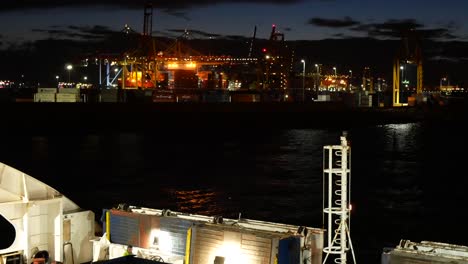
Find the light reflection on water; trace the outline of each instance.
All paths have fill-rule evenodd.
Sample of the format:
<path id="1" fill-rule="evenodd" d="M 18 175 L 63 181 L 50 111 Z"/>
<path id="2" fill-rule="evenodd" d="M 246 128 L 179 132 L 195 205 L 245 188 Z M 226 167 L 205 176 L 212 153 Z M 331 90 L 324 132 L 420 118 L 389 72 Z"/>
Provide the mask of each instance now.
<path id="1" fill-rule="evenodd" d="M 182 212 L 195 213 L 205 215 L 217 215 L 222 213 L 222 207 L 218 204 L 217 200 L 220 200 L 219 196 L 221 195 L 220 193 L 209 189 L 204 190 L 168 190 L 174 196 L 175 202 L 177 206 L 176 210 Z"/>
<path id="2" fill-rule="evenodd" d="M 162 135 L 141 133 L 77 134 L 54 136 L 13 136 L 0 138 L 0 161 L 22 170 L 56 188 L 84 208 L 90 208 L 97 212 L 122 202 L 148 207 L 236 218 L 240 213 L 246 218 L 322 227 L 322 159 L 323 145 L 337 145 L 342 131 L 321 129 L 266 130 L 256 129 L 212 133 L 176 132 Z M 352 128 L 347 132 L 352 149 L 352 235 L 355 247 L 363 263 L 377 263 L 382 247 L 397 245 L 400 239 L 421 240 L 432 240 L 455 243 L 464 239 L 454 227 L 449 217 L 443 215 L 449 209 L 454 219 L 463 217 L 459 206 L 466 203 L 465 187 L 468 181 L 459 171 L 466 162 L 463 150 L 468 146 L 463 131 L 459 126 L 436 126 L 429 124 L 415 123 Z"/>

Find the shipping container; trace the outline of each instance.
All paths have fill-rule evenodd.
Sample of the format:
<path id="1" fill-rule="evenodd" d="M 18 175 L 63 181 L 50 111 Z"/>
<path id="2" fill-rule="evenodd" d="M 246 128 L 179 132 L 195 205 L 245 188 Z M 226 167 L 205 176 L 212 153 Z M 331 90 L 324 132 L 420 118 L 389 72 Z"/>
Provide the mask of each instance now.
<path id="1" fill-rule="evenodd" d="M 126 207 L 124 210 L 113 209 L 105 212 L 108 218 L 104 227 L 107 231 L 111 243 L 121 245 L 117 246 L 114 253 L 110 252 L 110 257 L 116 257 L 123 252 L 125 245 L 132 245 L 148 256 L 158 256 L 164 259 L 177 259 L 182 263 L 183 258 L 186 264 L 214 263 L 215 259 L 219 260 L 224 259 L 226 263 L 293 264 L 318 264 L 322 262 L 323 239 L 324 230 L 313 228 L 299 227 L 290 225 L 246 219 L 224 219 L 219 216 L 212 217 L 145 208 L 134 208 Z"/>
<path id="2" fill-rule="evenodd" d="M 80 102 L 80 96 L 79 94 L 65 93 L 57 93 L 56 96 L 56 102 L 74 102 L 72 103 Z"/>
<path id="3" fill-rule="evenodd" d="M 177 94 L 176 97 L 176 101 L 179 102 L 199 102 L 200 100 L 200 95 L 196 94 Z"/>
<path id="4" fill-rule="evenodd" d="M 153 96 L 152 101 L 155 102 L 159 103 L 160 102 L 168 102 L 166 103 L 176 102 L 176 97 L 173 91 L 171 90 L 156 90 L 153 92 Z"/>
<path id="5" fill-rule="evenodd" d="M 57 93 L 57 88 L 38 88 L 37 91 L 37 93 L 49 93 L 53 94 Z"/>
<path id="6" fill-rule="evenodd" d="M 261 98 L 260 94 L 248 93 L 232 93 L 231 96 L 231 102 L 260 102 Z"/>
<path id="7" fill-rule="evenodd" d="M 362 107 L 372 107 L 372 105 L 373 95 L 371 94 L 367 95 L 361 95 L 360 98 L 360 102 L 359 106 Z"/>
<path id="8" fill-rule="evenodd" d="M 317 101 L 322 102 L 326 102 L 331 101 L 331 98 L 329 94 L 319 94 L 317 100 Z"/>
<path id="9" fill-rule="evenodd" d="M 205 102 L 212 103 L 227 102 L 231 102 L 231 98 L 228 92 L 227 91 L 219 90 L 204 90 L 202 96 L 202 101 Z"/>
<path id="10" fill-rule="evenodd" d="M 285 264 L 302 263 L 301 258 L 309 259 L 310 255 L 304 255 L 300 245 L 302 236 L 292 233 L 283 233 L 245 228 L 233 225 L 229 226 L 217 224 L 203 223 L 205 224 L 195 224 L 190 231 L 190 247 L 188 259 L 190 259 L 189 263 L 195 264 L 216 263 L 216 259 L 221 259 L 228 263 L 259 264 L 274 264 L 272 263 Z"/>
<path id="11" fill-rule="evenodd" d="M 79 95 L 80 93 L 80 89 L 74 88 L 60 88 L 59 90 L 58 88 L 58 93 L 61 94 L 72 94 Z"/>
<path id="12" fill-rule="evenodd" d="M 174 77 L 174 88 L 177 89 L 187 89 L 189 88 L 194 89 L 198 88 L 198 78 L 195 71 L 193 70 L 175 70 L 173 75 Z"/>
<path id="13" fill-rule="evenodd" d="M 56 100 L 56 94 L 54 93 L 35 93 L 34 96 L 34 102 L 55 102 Z"/>
<path id="14" fill-rule="evenodd" d="M 100 101 L 103 102 L 119 102 L 119 93 L 120 95 L 119 89 L 102 89 L 100 95 Z"/>

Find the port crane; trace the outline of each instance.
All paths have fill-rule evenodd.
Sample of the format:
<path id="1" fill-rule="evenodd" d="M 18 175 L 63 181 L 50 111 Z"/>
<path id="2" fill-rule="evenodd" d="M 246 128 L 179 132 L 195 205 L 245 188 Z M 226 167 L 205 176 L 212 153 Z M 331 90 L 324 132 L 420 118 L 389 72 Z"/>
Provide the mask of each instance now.
<path id="1" fill-rule="evenodd" d="M 409 72 L 407 68 L 411 66 L 416 66 L 416 95 L 422 95 L 423 79 L 423 71 L 422 54 L 419 39 L 417 35 L 417 31 L 413 29 L 403 31 L 401 45 L 394 59 L 393 72 L 393 91 L 392 95 L 393 101 L 392 105 L 395 107 L 403 106 L 407 99 L 409 91 L 409 87 L 407 79 L 404 76 L 405 72 Z"/>
<path id="2" fill-rule="evenodd" d="M 268 41 L 267 47 L 262 49 L 262 55 L 260 59 L 260 68 L 259 73 L 262 75 L 258 78 L 263 89 L 268 90 L 285 90 L 289 89 L 291 85 L 289 81 L 290 80 L 292 61 L 293 56 L 284 39 L 284 34 L 278 31 L 276 25 L 273 24 L 269 40 Z"/>
<path id="3" fill-rule="evenodd" d="M 183 36 L 176 38 L 173 44 L 162 40 L 155 45 L 156 38 L 152 36 L 153 8 L 151 4 L 146 4 L 144 10 L 143 32 L 139 33 L 126 26 L 122 32 L 128 35 L 126 41 L 136 42 L 135 47 L 118 54 L 109 54 L 101 53 L 96 58 L 96 62 L 99 61 L 99 82 L 102 87 L 117 87 L 121 89 L 177 89 L 181 88 L 232 89 L 253 89 L 260 88 L 272 90 L 280 94 L 289 92 L 292 60 L 292 55 L 284 40 L 284 34 L 278 31 L 273 24 L 270 37 L 266 46 L 258 56 L 254 46 L 256 34 L 256 26 L 247 57 L 235 57 L 228 55 L 206 55 L 190 47 L 184 40 L 190 32 L 186 30 Z"/>

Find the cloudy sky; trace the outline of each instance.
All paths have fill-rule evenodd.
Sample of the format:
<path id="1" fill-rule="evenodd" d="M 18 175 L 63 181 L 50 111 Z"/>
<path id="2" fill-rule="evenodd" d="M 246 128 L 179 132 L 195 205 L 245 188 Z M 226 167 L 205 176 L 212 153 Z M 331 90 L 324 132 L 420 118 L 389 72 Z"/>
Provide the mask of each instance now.
<path id="1" fill-rule="evenodd" d="M 468 2 L 462 0 L 333 0 L 183 0 L 157 0 L 152 2 L 154 7 L 153 24 L 153 35 L 179 36 L 183 30 L 187 29 L 193 32 L 194 37 L 251 36 L 256 25 L 258 38 L 268 38 L 273 23 L 285 35 L 285 40 L 314 40 L 328 38 L 340 38 L 369 36 L 378 38 L 392 37 L 394 29 L 402 25 L 409 25 L 426 33 L 428 37 L 444 40 L 457 40 L 468 41 Z M 0 42 L 4 48 L 12 43 L 47 38 L 96 38 L 111 31 L 121 31 L 127 23 L 133 30 L 139 32 L 143 31 L 143 9 L 147 0 L 14 0 L 2 0 L 0 11 L 1 22 L 0 27 Z"/>

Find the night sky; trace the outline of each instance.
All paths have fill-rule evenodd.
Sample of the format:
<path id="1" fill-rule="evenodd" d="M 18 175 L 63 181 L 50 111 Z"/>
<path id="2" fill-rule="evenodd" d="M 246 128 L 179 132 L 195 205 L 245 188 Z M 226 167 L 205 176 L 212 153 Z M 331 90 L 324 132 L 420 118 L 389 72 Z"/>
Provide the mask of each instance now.
<path id="1" fill-rule="evenodd" d="M 411 22 L 416 28 L 430 32 L 434 38 L 449 40 L 468 40 L 468 17 L 465 12 L 468 8 L 468 2 L 457 0 L 417 0 L 413 1 L 403 0 L 310 0 L 306 1 L 294 0 L 264 0 L 242 1 L 223 0 L 179 1 L 171 0 L 167 1 L 152 1 L 155 9 L 153 30 L 154 35 L 177 36 L 179 31 L 187 29 L 192 30 L 201 37 L 218 37 L 230 35 L 251 37 L 255 24 L 258 28 L 258 37 L 268 37 L 271 25 L 276 24 L 285 35 L 287 40 L 314 40 L 328 38 L 342 38 L 370 36 L 375 38 L 383 35 L 377 32 L 387 23 Z M 3 47 L 11 42 L 51 37 L 58 38 L 77 36 L 87 29 L 99 26 L 100 29 L 119 31 L 127 24 L 138 32 L 142 31 L 144 0 L 109 1 L 101 0 L 60 1 L 48 0 L 3 0 L 0 10 L 3 23 L 0 24 Z"/>
<path id="2" fill-rule="evenodd" d="M 193 39 L 234 39 L 251 38 L 256 25 L 258 39 L 268 39 L 273 23 L 285 36 L 285 40 L 292 41 L 305 40 L 315 44 L 298 46 L 295 54 L 311 61 L 356 70 L 381 62 L 381 74 L 391 74 L 391 57 L 394 51 L 387 48 L 397 46 L 393 41 L 401 40 L 401 32 L 409 29 L 416 30 L 426 42 L 424 59 L 439 68 L 429 68 L 427 72 L 432 83 L 436 85 L 441 78 L 450 74 L 454 80 L 461 84 L 468 82 L 465 71 L 468 61 L 468 2 L 460 0 L 447 0 L 443 1 L 431 0 L 309 0 L 305 1 L 297 0 L 208 0 L 190 1 L 163 0 L 152 2 L 154 7 L 153 24 L 153 36 L 175 38 L 180 36 L 187 30 Z M 143 31 L 144 7 L 148 0 L 23 0 L 3 0 L 0 9 L 0 50 L 5 58 L 17 63 L 16 68 L 9 66 L 0 72 L 0 78 L 11 78 L 12 73 L 27 72 L 27 66 L 18 62 L 11 49 L 28 58 L 18 50 L 25 47 L 30 50 L 34 46 L 36 51 L 54 45 L 65 48 L 69 43 L 59 44 L 50 42 L 54 40 L 90 43 L 106 39 L 108 36 L 121 32 L 127 24 L 137 33 Z M 56 67 L 51 75 L 60 74 L 66 61 L 60 61 L 60 67 Z M 31 65 L 29 71 L 43 76 L 49 72 L 35 73 L 37 68 Z M 62 56 L 54 47 L 55 56 Z M 51 51 L 43 50 L 42 55 Z M 360 65 L 352 65 L 359 61 Z"/>

